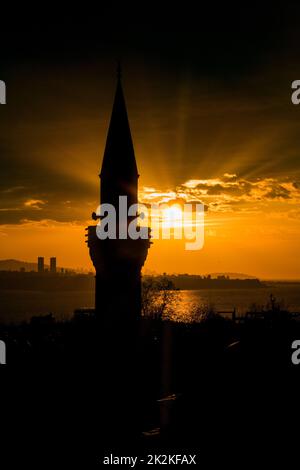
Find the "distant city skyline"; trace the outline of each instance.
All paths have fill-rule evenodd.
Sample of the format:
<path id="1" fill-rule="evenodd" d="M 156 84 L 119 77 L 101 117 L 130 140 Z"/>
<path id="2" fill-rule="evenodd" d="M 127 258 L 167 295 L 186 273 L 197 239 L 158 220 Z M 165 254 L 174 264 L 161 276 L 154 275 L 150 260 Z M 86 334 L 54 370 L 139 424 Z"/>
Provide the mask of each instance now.
<path id="1" fill-rule="evenodd" d="M 206 277 L 207 276 L 211 276 L 214 278 L 218 276 L 228 276 L 233 279 L 245 279 L 258 278 L 263 281 L 288 281 L 293 280 L 299 282 L 300 278 L 289 279 L 287 278 L 261 278 L 253 273 L 224 271 L 218 272 L 208 272 L 186 273 L 178 271 L 171 271 L 167 272 L 163 271 L 158 271 L 147 268 L 143 270 L 143 275 L 147 276 L 176 275 L 183 275 L 187 274 Z M 24 265 L 25 267 L 25 271 L 38 270 L 38 259 L 34 260 L 0 259 L 0 270 L 13 270 L 20 271 Z M 89 274 L 94 274 L 94 268 L 89 269 L 78 266 L 74 267 L 57 265 L 57 273 L 65 272 L 69 272 Z M 50 268 L 50 262 L 48 265 L 46 259 L 44 266 L 48 272 Z"/>

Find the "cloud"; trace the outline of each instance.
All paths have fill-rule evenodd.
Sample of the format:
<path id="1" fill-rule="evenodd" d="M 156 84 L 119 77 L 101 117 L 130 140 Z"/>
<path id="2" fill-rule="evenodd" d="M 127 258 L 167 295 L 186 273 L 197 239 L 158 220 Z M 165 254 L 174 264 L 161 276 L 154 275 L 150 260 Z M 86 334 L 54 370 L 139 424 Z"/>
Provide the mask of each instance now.
<path id="1" fill-rule="evenodd" d="M 286 188 L 278 184 L 279 185 L 274 185 L 274 186 L 265 196 L 266 198 L 275 199 L 290 199 L 291 197 L 291 192 Z"/>
<path id="2" fill-rule="evenodd" d="M 25 200 L 24 204 L 26 207 L 30 207 L 30 208 L 38 210 L 42 210 L 42 207 L 40 207 L 44 205 L 48 202 L 40 199 L 30 199 L 26 201 Z"/>
<path id="3" fill-rule="evenodd" d="M 223 175 L 223 179 L 226 181 L 235 181 L 237 179 L 237 175 L 235 174 L 226 173 Z"/>
<path id="4" fill-rule="evenodd" d="M 292 205 L 300 203 L 300 186 L 293 181 L 287 178 L 280 179 L 274 178 L 256 178 L 248 179 L 240 178 L 235 174 L 230 174 L 226 173 L 221 177 L 208 179 L 206 180 L 194 179 L 186 181 L 179 185 L 174 189 L 167 191 L 160 191 L 153 188 L 153 193 L 146 191 L 145 193 L 141 192 L 141 197 L 142 201 L 151 201 L 153 194 L 156 202 L 174 202 L 180 198 L 185 201 L 200 201 L 212 212 L 252 212 L 263 211 L 271 205 L 275 205 L 277 209 L 283 205 L 282 210 L 287 210 L 287 203 Z"/>
<path id="5" fill-rule="evenodd" d="M 12 186 L 14 187 L 9 187 L 5 189 L 2 189 L 1 192 L 3 194 L 9 194 L 13 193 L 18 192 L 21 190 L 25 189 L 25 187 L 23 186 Z"/>

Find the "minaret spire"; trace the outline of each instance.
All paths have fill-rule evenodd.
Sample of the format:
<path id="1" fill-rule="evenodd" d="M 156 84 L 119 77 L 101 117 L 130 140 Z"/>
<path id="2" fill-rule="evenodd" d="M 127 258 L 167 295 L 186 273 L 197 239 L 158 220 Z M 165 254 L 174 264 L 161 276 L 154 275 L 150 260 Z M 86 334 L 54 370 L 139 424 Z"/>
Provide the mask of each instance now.
<path id="1" fill-rule="evenodd" d="M 127 196 L 129 205 L 137 203 L 137 187 L 138 173 L 134 150 L 124 95 L 121 80 L 121 69 L 120 64 L 118 61 L 117 72 L 117 83 L 112 112 L 107 137 L 100 176 L 101 180 L 101 203 L 109 203 L 116 206 L 117 202 L 116 198 L 122 195 Z"/>

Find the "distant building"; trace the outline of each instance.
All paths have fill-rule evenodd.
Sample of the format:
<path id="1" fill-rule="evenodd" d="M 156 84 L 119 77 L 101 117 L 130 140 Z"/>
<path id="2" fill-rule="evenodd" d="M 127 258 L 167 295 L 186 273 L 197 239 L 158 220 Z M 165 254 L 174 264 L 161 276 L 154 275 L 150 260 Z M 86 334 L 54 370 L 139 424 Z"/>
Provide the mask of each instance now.
<path id="1" fill-rule="evenodd" d="M 38 257 L 38 272 L 40 273 L 44 272 L 44 257 Z"/>
<path id="2" fill-rule="evenodd" d="M 56 273 L 56 257 L 51 257 L 50 260 L 50 272 L 52 273 Z"/>

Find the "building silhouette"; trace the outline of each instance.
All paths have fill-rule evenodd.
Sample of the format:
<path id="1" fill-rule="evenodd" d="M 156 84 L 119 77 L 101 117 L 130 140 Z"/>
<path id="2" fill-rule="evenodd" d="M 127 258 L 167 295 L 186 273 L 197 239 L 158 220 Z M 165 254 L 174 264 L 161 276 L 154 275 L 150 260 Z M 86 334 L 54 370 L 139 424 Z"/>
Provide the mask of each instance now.
<path id="1" fill-rule="evenodd" d="M 52 273 L 56 273 L 56 257 L 51 257 L 50 260 L 50 272 Z"/>
<path id="2" fill-rule="evenodd" d="M 38 273 L 40 273 L 44 272 L 45 268 L 44 270 L 44 257 L 38 257 Z"/>
<path id="3" fill-rule="evenodd" d="M 127 207 L 138 202 L 138 172 L 121 80 L 120 68 L 118 68 L 117 85 L 104 153 L 100 177 L 101 182 L 100 199 L 101 204 L 107 203 L 113 205 L 116 210 L 117 222 L 117 239 L 98 239 L 95 225 L 88 227 L 87 241 L 91 258 L 96 271 L 95 306 L 97 315 L 103 318 L 122 321 L 134 320 L 140 316 L 141 310 L 141 270 L 146 258 L 150 243 L 149 239 L 139 239 L 134 240 L 130 238 L 123 239 L 119 238 L 119 223 L 118 219 L 119 213 L 119 196 L 127 196 Z M 127 217 L 125 222 L 127 226 L 135 217 Z"/>

